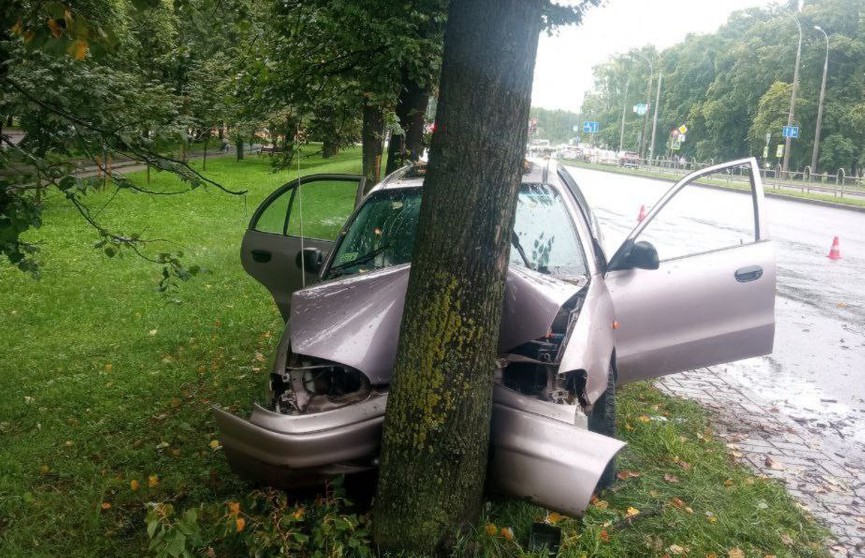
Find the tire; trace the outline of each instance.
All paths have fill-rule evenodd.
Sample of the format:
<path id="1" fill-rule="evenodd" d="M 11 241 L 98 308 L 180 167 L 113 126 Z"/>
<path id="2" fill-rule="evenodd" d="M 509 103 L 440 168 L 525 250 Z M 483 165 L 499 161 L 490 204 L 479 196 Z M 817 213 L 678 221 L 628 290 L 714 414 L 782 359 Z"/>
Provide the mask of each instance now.
<path id="1" fill-rule="evenodd" d="M 615 437 L 616 431 L 615 396 L 615 375 L 611 365 L 608 375 L 607 388 L 596 401 L 588 418 L 588 427 L 590 431 L 610 437 Z M 608 488 L 612 485 L 616 477 L 616 458 L 614 457 L 606 467 L 597 484 L 595 492 Z"/>

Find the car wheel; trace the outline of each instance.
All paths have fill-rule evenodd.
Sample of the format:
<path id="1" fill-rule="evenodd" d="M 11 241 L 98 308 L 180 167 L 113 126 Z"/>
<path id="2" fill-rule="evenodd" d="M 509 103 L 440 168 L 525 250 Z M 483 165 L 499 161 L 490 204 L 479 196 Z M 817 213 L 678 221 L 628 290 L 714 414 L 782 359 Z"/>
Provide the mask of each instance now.
<path id="1" fill-rule="evenodd" d="M 590 431 L 611 437 L 615 437 L 616 431 L 615 398 L 615 377 L 612 366 L 608 373 L 607 388 L 596 401 L 588 417 L 588 427 Z M 596 491 L 607 488 L 614 482 L 616 473 L 616 461 L 615 456 L 606 467 L 597 484 Z"/>

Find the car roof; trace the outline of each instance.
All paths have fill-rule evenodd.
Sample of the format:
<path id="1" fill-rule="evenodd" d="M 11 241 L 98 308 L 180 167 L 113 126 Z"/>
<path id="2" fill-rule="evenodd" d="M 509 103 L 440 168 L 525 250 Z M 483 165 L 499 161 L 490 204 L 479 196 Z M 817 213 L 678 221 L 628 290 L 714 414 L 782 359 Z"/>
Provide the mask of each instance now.
<path id="1" fill-rule="evenodd" d="M 415 187 L 422 187 L 425 175 L 426 163 L 416 163 L 401 168 L 387 176 L 372 189 L 370 193 L 381 190 Z M 521 182 L 525 184 L 550 183 L 556 186 L 561 186 L 556 170 L 557 165 L 554 159 L 526 159 L 526 170 L 523 174 Z"/>

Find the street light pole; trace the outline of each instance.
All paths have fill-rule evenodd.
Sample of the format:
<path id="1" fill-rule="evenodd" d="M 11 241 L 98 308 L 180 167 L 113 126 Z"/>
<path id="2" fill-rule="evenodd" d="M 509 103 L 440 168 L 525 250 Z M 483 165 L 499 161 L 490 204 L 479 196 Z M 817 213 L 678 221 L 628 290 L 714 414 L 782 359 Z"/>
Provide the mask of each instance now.
<path id="1" fill-rule="evenodd" d="M 627 103 L 627 95 L 629 84 L 629 78 L 626 82 L 625 90 L 623 100 L 623 105 L 621 123 L 620 131 L 619 148 L 619 152 L 621 153 L 623 146 L 623 142 L 625 119 Z"/>
<path id="2" fill-rule="evenodd" d="M 654 109 L 652 131 L 648 157 L 650 164 L 654 154 L 654 150 L 658 115 L 658 109 L 661 89 L 662 77 L 662 72 L 659 71 L 656 99 Z"/>
<path id="3" fill-rule="evenodd" d="M 821 87 L 818 105 L 818 111 L 815 134 L 814 147 L 813 145 L 811 164 L 811 175 L 817 172 L 817 165 L 822 122 L 823 108 L 827 78 L 829 51 L 829 39 L 827 33 L 819 26 L 814 26 L 814 29 L 820 31 L 824 35 L 826 43 L 826 50 Z"/>
<path id="4" fill-rule="evenodd" d="M 644 59 L 649 64 L 650 70 L 650 77 L 647 86 L 646 101 L 649 102 L 651 95 L 651 91 L 653 79 L 654 79 L 653 66 L 652 60 L 635 49 L 631 53 L 637 55 Z M 648 111 L 646 111 L 643 118 L 644 122 L 639 147 L 638 145 L 639 156 L 642 158 L 645 154 L 645 146 L 647 133 L 648 117 Z"/>
<path id="5" fill-rule="evenodd" d="M 798 29 L 799 35 L 795 64 L 791 99 L 787 124 L 788 128 L 793 125 L 795 109 L 795 104 L 797 96 L 799 84 L 799 70 L 802 42 L 802 29 L 799 21 L 794 14 L 792 17 L 796 23 Z M 789 135 L 785 140 L 785 146 L 782 165 L 782 176 L 788 172 L 791 144 L 791 138 Z"/>

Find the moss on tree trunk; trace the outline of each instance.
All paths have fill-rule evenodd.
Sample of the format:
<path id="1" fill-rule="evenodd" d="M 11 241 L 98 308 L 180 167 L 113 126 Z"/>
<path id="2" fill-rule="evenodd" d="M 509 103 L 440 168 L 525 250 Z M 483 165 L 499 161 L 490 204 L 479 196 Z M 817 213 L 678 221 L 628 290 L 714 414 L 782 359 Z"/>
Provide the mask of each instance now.
<path id="1" fill-rule="evenodd" d="M 494 370 L 506 270 L 528 120 L 533 70 L 541 21 L 539 0 L 453 0 L 449 6 L 436 132 L 433 138 L 392 386 L 385 420 L 380 479 L 374 513 L 375 539 L 384 548 L 431 553 L 464 522 L 475 519 L 480 508 L 486 468 Z"/>

